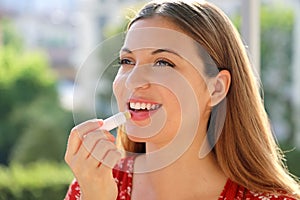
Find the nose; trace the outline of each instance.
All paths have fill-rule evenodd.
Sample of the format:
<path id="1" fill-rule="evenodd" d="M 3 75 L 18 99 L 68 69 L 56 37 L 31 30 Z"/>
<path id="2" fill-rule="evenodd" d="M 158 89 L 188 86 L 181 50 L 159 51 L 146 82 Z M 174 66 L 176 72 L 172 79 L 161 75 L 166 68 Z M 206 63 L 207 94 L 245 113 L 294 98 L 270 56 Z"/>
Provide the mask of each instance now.
<path id="1" fill-rule="evenodd" d="M 150 81 L 149 77 L 150 75 L 149 66 L 136 66 L 130 71 L 125 83 L 125 87 L 130 90 L 134 90 L 138 88 L 142 88 L 145 89 L 149 87 L 150 85 Z"/>

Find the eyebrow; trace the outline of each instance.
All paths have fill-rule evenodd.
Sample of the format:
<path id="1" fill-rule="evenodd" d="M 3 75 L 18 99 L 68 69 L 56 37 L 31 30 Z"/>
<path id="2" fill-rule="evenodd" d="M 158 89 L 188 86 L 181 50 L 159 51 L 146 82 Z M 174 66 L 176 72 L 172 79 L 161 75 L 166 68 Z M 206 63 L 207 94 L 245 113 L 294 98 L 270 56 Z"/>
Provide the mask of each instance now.
<path id="1" fill-rule="evenodd" d="M 172 50 L 168 49 L 158 49 L 154 51 L 150 54 L 154 55 L 160 53 L 164 53 L 165 52 L 173 54 L 177 56 L 181 57 L 178 53 Z"/>
<path id="2" fill-rule="evenodd" d="M 133 52 L 129 49 L 125 47 L 121 49 L 120 52 L 124 52 L 131 53 Z"/>
<path id="3" fill-rule="evenodd" d="M 178 53 L 172 50 L 168 49 L 158 49 L 156 50 L 155 50 L 150 54 L 154 55 L 159 53 L 163 53 L 165 52 L 173 54 L 177 56 L 181 57 Z M 131 53 L 133 52 L 129 49 L 125 47 L 121 49 L 120 52 L 124 52 Z"/>

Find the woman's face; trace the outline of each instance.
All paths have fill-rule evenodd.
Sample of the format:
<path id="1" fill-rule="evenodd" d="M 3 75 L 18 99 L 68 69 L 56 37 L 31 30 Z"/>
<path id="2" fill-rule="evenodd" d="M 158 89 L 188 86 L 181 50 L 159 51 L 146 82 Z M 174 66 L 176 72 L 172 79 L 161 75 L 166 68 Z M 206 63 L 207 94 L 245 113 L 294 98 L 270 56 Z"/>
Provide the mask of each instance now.
<path id="1" fill-rule="evenodd" d="M 162 17 L 153 17 L 151 18 L 138 20 L 131 26 L 128 32 L 123 46 L 120 52 L 120 68 L 114 82 L 113 87 L 114 91 L 120 111 L 129 110 L 132 117 L 129 123 L 125 125 L 126 131 L 130 139 L 136 142 L 150 142 L 160 147 L 164 146 L 169 143 L 180 132 L 199 132 L 199 129 L 206 127 L 210 110 L 210 96 L 207 84 L 210 80 L 203 75 L 203 62 L 200 57 L 194 41 L 186 35 L 172 22 Z"/>

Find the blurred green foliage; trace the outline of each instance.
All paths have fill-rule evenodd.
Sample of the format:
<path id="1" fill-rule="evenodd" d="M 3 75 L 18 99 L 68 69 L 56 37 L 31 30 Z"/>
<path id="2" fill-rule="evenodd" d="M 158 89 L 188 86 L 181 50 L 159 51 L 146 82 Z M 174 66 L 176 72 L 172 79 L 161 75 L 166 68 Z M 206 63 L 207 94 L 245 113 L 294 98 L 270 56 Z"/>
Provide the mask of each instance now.
<path id="1" fill-rule="evenodd" d="M 262 7 L 261 18 L 261 76 L 264 88 L 265 106 L 269 114 L 274 125 L 279 124 L 285 127 L 285 131 L 284 135 L 281 135 L 284 142 L 294 145 L 296 130 L 295 131 L 294 110 L 292 100 L 292 73 L 293 42 L 294 36 L 293 37 L 294 16 L 292 8 L 282 7 Z"/>
<path id="2" fill-rule="evenodd" d="M 265 106 L 274 127 L 278 124 L 284 127 L 284 133 L 280 135 L 281 137 L 280 143 L 286 157 L 286 162 L 291 172 L 300 178 L 300 167 L 299 163 L 300 157 L 300 149 L 294 147 L 299 145 L 295 144 L 297 131 L 295 127 L 300 118 L 295 118 L 294 107 L 292 97 L 292 73 L 293 44 L 294 14 L 292 8 L 289 8 L 283 5 L 278 5 L 273 7 L 267 6 L 262 7 L 261 14 L 261 75 L 264 91 Z"/>
<path id="3" fill-rule="evenodd" d="M 24 199 L 28 200 L 55 199 L 63 199 L 66 193 L 68 187 L 73 178 L 71 173 L 69 169 L 65 164 L 61 164 L 45 162 L 37 162 L 33 164 L 30 164 L 25 167 L 19 164 L 12 164 L 9 168 L 4 166 L 0 166 L 0 200 L 20 200 Z"/>
<path id="4" fill-rule="evenodd" d="M 72 113 L 61 108 L 56 87 L 56 78 L 49 67 L 46 55 L 41 52 L 25 51 L 22 47 L 22 42 L 16 31 L 8 19 L 0 22 L 2 41 L 0 48 L 0 159 L 0 200 L 34 199 L 63 199 L 69 185 L 73 177 L 70 170 L 66 165 L 62 163 L 69 131 L 73 125 Z"/>
<path id="5" fill-rule="evenodd" d="M 56 79 L 49 67 L 46 56 L 40 52 L 29 52 L 22 49 L 20 40 L 12 26 L 6 20 L 1 22 L 2 40 L 2 44 L 0 47 L 0 138 L 0 163 L 7 165 L 10 161 L 15 162 L 22 162 L 23 164 L 42 159 L 57 160 L 62 161 L 68 133 L 72 125 L 72 115 L 60 107 L 56 85 Z"/>
<path id="6" fill-rule="evenodd" d="M 297 131 L 295 123 L 299 123 L 299 119 L 296 119 L 294 112 L 295 110 L 292 98 L 292 75 L 293 41 L 294 37 L 293 33 L 294 25 L 294 12 L 292 8 L 282 5 L 278 5 L 276 6 L 263 6 L 261 12 L 261 75 L 264 91 L 264 101 L 266 109 L 271 119 L 271 122 L 274 127 L 283 126 L 285 130 L 279 133 L 281 147 L 285 153 L 286 161 L 290 171 L 297 176 L 300 177 L 300 149 L 294 148 L 300 144 L 295 144 Z"/>
<path id="7" fill-rule="evenodd" d="M 294 13 L 292 8 L 285 5 L 276 4 L 274 5 L 263 5 L 260 12 L 261 16 L 260 20 L 261 24 L 260 28 L 261 32 L 260 38 L 261 40 L 261 61 L 260 65 L 261 69 L 261 79 L 263 90 L 264 104 L 270 118 L 271 123 L 275 130 L 275 134 L 278 136 L 280 145 L 285 153 L 286 161 L 290 171 L 297 176 L 300 177 L 300 149 L 296 148 L 295 139 L 297 132 L 295 128 L 295 123 L 299 123 L 295 117 L 293 108 L 291 91 L 292 85 L 292 72 L 293 43 Z M 238 29 L 240 28 L 241 19 L 239 15 L 233 20 Z M 285 128 L 280 130 L 279 127 L 283 127 Z M 282 132 L 280 133 L 276 132 L 276 130 Z"/>
<path id="8" fill-rule="evenodd" d="M 0 22 L 1 44 L 2 45 L 7 47 L 8 46 L 12 47 L 13 49 L 21 51 L 20 50 L 23 48 L 21 36 L 18 34 L 10 20 L 6 18 L 2 18 Z"/>
<path id="9" fill-rule="evenodd" d="M 25 163 L 32 162 L 38 160 L 42 160 L 63 161 L 63 158 L 66 146 L 66 139 L 70 129 L 71 119 L 72 119 L 69 113 L 67 113 L 58 107 L 56 102 L 49 101 L 48 97 L 40 97 L 37 99 L 24 110 L 16 110 L 12 115 L 14 119 L 24 124 L 20 124 L 23 128 L 23 133 L 16 142 L 12 151 L 11 150 L 10 159 L 11 161 L 21 163 Z M 24 122 L 23 116 L 27 116 Z M 32 118 L 35 121 L 31 121 Z"/>

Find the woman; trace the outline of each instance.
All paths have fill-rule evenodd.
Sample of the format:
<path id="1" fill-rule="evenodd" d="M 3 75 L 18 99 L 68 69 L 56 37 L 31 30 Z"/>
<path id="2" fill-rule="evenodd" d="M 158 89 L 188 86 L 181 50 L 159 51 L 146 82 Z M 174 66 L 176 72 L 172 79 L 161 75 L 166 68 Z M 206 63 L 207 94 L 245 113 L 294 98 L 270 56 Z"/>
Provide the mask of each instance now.
<path id="1" fill-rule="evenodd" d="M 102 124 L 102 120 L 92 120 L 79 125 L 71 131 L 65 158 L 76 178 L 65 199 L 82 199 L 86 200 L 103 199 L 300 199 L 299 185 L 288 172 L 282 161 L 282 154 L 275 141 L 260 97 L 259 90 L 243 45 L 236 30 L 224 13 L 214 6 L 206 2 L 176 1 L 162 1 L 148 3 L 130 23 L 123 47 L 120 52 L 120 68 L 114 82 L 114 91 L 120 111 L 130 110 L 131 120 L 119 130 L 117 141 L 128 154 L 119 162 L 120 156 L 117 152 L 113 137 L 107 132 L 98 130 Z M 119 163 L 112 171 L 109 166 Z"/>

